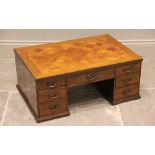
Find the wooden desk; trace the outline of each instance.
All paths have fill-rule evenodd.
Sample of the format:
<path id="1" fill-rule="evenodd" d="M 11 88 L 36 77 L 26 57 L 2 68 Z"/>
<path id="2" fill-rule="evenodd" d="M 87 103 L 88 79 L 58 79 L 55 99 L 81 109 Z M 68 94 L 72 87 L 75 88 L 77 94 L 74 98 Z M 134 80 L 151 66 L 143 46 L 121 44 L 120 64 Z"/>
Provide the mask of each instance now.
<path id="1" fill-rule="evenodd" d="M 109 35 L 103 35 L 99 36 L 67 41 L 27 47 L 15 49 L 15 54 L 17 74 L 17 80 L 18 82 L 17 87 L 19 91 L 22 95 L 31 111 L 37 122 L 39 122 L 52 119 L 69 115 L 68 102 L 68 91 L 70 87 L 91 83 L 99 90 L 110 103 L 114 105 L 119 103 L 136 99 L 140 98 L 139 92 L 140 82 L 141 66 L 142 58 L 132 51 L 120 43 Z"/>

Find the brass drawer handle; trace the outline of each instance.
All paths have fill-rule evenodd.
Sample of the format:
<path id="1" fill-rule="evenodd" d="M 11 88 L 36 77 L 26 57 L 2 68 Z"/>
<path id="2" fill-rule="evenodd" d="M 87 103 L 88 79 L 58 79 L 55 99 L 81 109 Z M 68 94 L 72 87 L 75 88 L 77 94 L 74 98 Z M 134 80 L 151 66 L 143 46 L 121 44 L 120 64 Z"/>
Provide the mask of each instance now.
<path id="1" fill-rule="evenodd" d="M 49 110 L 54 111 L 58 110 L 59 109 L 59 105 L 57 104 L 53 104 L 55 105 L 50 105 L 49 108 Z"/>
<path id="2" fill-rule="evenodd" d="M 55 93 L 51 93 L 47 96 L 51 99 L 54 99 L 58 97 L 59 96 Z"/>
<path id="3" fill-rule="evenodd" d="M 125 67 L 123 71 L 126 72 L 132 72 L 134 68 L 134 66 L 132 65 L 130 66 Z"/>
<path id="4" fill-rule="evenodd" d="M 124 95 L 128 95 L 126 94 L 130 93 L 130 89 L 127 89 L 122 92 Z"/>
<path id="5" fill-rule="evenodd" d="M 90 74 L 88 75 L 87 76 L 87 80 L 95 80 L 96 79 L 96 75 L 94 74 Z"/>
<path id="6" fill-rule="evenodd" d="M 124 83 L 127 84 L 128 84 L 134 80 L 130 79 L 132 78 L 123 80 Z"/>
<path id="7" fill-rule="evenodd" d="M 49 88 L 53 88 L 56 87 L 56 82 L 48 82 L 47 85 Z"/>

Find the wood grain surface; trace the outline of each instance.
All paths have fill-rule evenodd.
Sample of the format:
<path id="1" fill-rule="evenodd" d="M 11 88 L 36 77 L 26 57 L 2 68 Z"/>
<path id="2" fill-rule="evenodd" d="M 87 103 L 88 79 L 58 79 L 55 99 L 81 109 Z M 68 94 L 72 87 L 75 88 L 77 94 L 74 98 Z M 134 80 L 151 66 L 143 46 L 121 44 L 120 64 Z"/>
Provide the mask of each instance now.
<path id="1" fill-rule="evenodd" d="M 55 43 L 51 43 L 42 45 L 32 46 L 20 48 L 15 49 L 15 51 L 25 64 L 30 71 L 36 80 L 37 79 L 44 78 L 52 76 L 54 76 L 71 73 L 88 69 L 93 68 L 101 67 L 131 61 L 137 60 L 141 60 L 142 58 L 132 51 L 117 41 L 109 35 L 101 35 L 99 36 L 79 39 Z"/>

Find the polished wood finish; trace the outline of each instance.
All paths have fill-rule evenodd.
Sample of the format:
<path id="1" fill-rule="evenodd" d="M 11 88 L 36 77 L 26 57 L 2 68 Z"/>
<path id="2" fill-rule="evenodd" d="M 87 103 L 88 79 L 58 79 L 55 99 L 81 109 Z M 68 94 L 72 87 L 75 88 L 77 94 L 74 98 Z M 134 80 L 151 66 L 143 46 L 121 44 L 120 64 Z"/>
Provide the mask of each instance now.
<path id="1" fill-rule="evenodd" d="M 84 70 L 87 70 L 91 68 L 94 68 L 106 66 L 114 64 L 124 63 L 124 62 L 137 60 L 141 59 L 143 59 L 131 50 L 125 47 L 109 35 L 101 35 L 101 36 L 85 38 L 74 40 L 56 43 L 53 43 L 42 45 L 33 46 L 20 48 L 16 48 L 16 53 L 20 56 L 22 60 L 28 68 L 33 75 L 35 79 L 45 78 L 50 76 L 54 76 L 58 75 L 71 73 Z"/>
<path id="2" fill-rule="evenodd" d="M 38 114 L 37 95 L 36 86 L 36 82 L 32 75 L 29 72 L 21 60 L 18 55 L 15 55 L 16 65 L 17 75 L 17 79 L 18 85 L 29 101 L 30 105 L 33 109 L 36 114 L 37 116 Z"/>
<path id="3" fill-rule="evenodd" d="M 130 86 L 117 89 L 115 91 L 114 95 L 114 99 L 126 98 L 127 97 L 137 95 L 139 94 L 139 85 L 137 84 Z"/>
<path id="4" fill-rule="evenodd" d="M 140 79 L 140 73 L 139 72 L 137 73 L 128 74 L 123 76 L 118 76 L 116 79 L 116 85 L 115 83 L 116 87 L 117 88 L 124 87 L 138 83 L 139 83 Z"/>
<path id="5" fill-rule="evenodd" d="M 141 98 L 139 94 L 137 95 L 131 96 L 124 98 L 117 99 L 112 101 L 112 103 L 111 101 L 112 105 L 116 105 L 121 103 L 134 100 L 139 99 Z"/>
<path id="6" fill-rule="evenodd" d="M 114 67 L 110 67 L 110 68 L 99 71 L 94 70 L 94 71 L 89 72 L 81 74 L 73 75 L 68 77 L 68 87 L 76 86 L 79 85 L 91 83 L 103 80 L 108 79 L 114 78 Z"/>
<path id="7" fill-rule="evenodd" d="M 131 75 L 131 73 L 140 72 L 141 68 L 141 63 L 137 62 L 139 63 L 131 63 L 126 65 L 122 65 L 118 67 L 117 66 L 117 71 L 116 72 L 117 76 L 125 74 L 125 75 L 130 73 Z"/>
<path id="8" fill-rule="evenodd" d="M 21 90 L 19 85 L 17 85 L 17 89 L 23 98 L 26 104 L 31 112 L 33 116 L 36 121 L 36 122 L 40 123 L 41 122 L 50 120 L 62 117 L 69 116 L 70 114 L 69 110 L 68 112 L 68 106 L 66 111 L 55 115 L 51 115 L 39 117 L 38 116 L 32 107 L 31 104 L 25 95 L 22 90 Z"/>
<path id="9" fill-rule="evenodd" d="M 53 89 L 42 90 L 38 92 L 39 99 L 38 99 L 40 104 L 41 103 L 48 101 L 46 102 L 52 102 L 50 101 L 55 102 L 56 102 L 60 100 L 61 99 L 65 99 L 66 97 L 66 88 L 60 87 L 61 88 Z"/>
<path id="10" fill-rule="evenodd" d="M 67 107 L 66 103 L 60 102 L 56 102 L 58 103 L 54 103 L 42 104 L 39 105 L 39 109 L 40 117 L 44 116 L 55 115 L 59 114 L 64 113 L 67 111 Z"/>
<path id="11" fill-rule="evenodd" d="M 70 115 L 68 108 L 68 88 L 76 86 L 86 84 L 91 84 L 98 89 L 109 102 L 114 105 L 120 103 L 131 100 L 140 98 L 139 92 L 140 84 L 140 79 L 142 58 L 132 51 L 120 43 L 109 35 L 103 35 L 99 36 L 73 40 L 61 42 L 20 48 L 15 49 L 15 53 L 17 74 L 17 87 L 19 91 L 25 100 L 28 106 L 31 111 L 37 122 L 41 122 L 47 120 Z"/>
<path id="12" fill-rule="evenodd" d="M 61 76 L 63 77 L 56 77 L 52 78 L 54 77 L 39 80 L 37 80 L 37 89 L 40 90 L 45 89 L 49 89 L 65 86 L 66 84 L 66 80 L 65 76 Z"/>

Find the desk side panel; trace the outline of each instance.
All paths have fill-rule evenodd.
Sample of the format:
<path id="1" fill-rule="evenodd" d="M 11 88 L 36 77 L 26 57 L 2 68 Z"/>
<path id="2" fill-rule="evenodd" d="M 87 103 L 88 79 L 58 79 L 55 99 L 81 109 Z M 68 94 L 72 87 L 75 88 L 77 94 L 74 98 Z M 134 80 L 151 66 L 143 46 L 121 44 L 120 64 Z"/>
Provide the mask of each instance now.
<path id="1" fill-rule="evenodd" d="M 36 114 L 37 115 L 38 115 L 37 100 L 37 99 L 36 82 L 34 78 L 33 78 L 31 74 L 26 67 L 18 55 L 15 53 L 16 68 L 17 74 L 17 81 L 18 85 L 28 101 L 31 107 Z"/>

